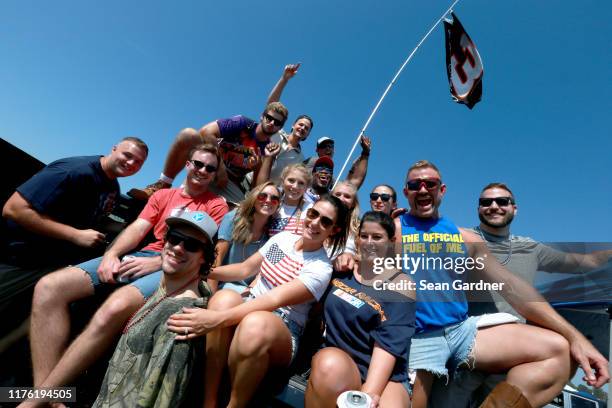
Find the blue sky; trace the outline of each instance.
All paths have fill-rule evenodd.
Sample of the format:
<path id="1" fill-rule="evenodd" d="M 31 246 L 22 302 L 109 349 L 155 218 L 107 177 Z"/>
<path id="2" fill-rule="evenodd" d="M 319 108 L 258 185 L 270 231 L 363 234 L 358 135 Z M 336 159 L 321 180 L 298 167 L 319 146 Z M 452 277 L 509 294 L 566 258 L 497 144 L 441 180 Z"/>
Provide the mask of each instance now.
<path id="1" fill-rule="evenodd" d="M 315 125 L 304 152 L 314 152 L 314 140 L 326 134 L 336 138 L 336 160 L 338 169 L 365 120 L 390 79 L 423 34 L 451 3 L 446 1 L 293 1 L 165 2 L 160 1 L 46 2 L 4 1 L 0 15 L 0 84 L 0 136 L 46 162 L 65 156 L 105 153 L 115 141 L 126 135 L 136 135 L 148 142 L 153 152 L 139 175 L 120 181 L 124 190 L 157 180 L 171 138 L 183 127 L 198 127 L 215 119 L 242 113 L 257 120 L 269 92 L 286 63 L 303 62 L 299 74 L 290 82 L 282 99 L 290 110 L 290 121 L 302 112 L 313 116 Z M 470 226 L 477 222 L 475 203 L 481 187 L 491 181 L 504 181 L 514 189 L 520 207 L 513 232 L 546 241 L 610 241 L 611 176 L 610 99 L 611 1 L 549 2 L 464 0 L 454 9 L 482 55 L 485 69 L 483 100 L 472 111 L 451 101 L 445 71 L 443 32 L 440 26 L 419 51 L 385 101 L 369 129 L 374 144 L 368 177 L 360 195 L 364 207 L 368 206 L 367 195 L 374 184 L 386 182 L 400 188 L 408 165 L 420 158 L 437 162 L 449 189 L 441 211 L 461 225 Z"/>

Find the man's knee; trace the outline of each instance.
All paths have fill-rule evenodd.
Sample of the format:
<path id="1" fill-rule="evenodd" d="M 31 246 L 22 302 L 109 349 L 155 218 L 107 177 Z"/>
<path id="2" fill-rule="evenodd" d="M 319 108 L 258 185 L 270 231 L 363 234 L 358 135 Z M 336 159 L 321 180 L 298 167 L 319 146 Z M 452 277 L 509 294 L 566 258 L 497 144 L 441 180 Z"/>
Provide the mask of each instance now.
<path id="1" fill-rule="evenodd" d="M 33 302 L 33 307 L 42 306 L 46 306 L 56 304 L 66 304 L 79 299 L 93 294 L 93 287 L 91 281 L 84 271 L 76 267 L 67 267 L 45 276 L 39 280 L 34 289 Z"/>
<path id="2" fill-rule="evenodd" d="M 175 140 L 175 144 L 183 148 L 188 149 L 192 146 L 201 143 L 201 139 L 200 135 L 198 131 L 192 128 L 185 128 L 178 132 Z"/>
<path id="3" fill-rule="evenodd" d="M 129 318 L 138 308 L 144 302 L 144 298 L 137 288 L 130 286 L 126 286 L 114 292 L 104 303 L 98 310 L 93 317 L 90 325 L 92 329 L 102 331 L 112 327 L 116 328 L 124 326 Z"/>

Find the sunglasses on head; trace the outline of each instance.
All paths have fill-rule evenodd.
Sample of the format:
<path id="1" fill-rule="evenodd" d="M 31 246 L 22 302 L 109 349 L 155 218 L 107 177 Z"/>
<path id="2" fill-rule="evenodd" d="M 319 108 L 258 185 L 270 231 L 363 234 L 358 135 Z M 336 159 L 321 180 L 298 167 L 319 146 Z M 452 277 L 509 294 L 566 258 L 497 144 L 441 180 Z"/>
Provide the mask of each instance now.
<path id="1" fill-rule="evenodd" d="M 203 248 L 203 243 L 199 240 L 192 237 L 187 236 L 175 230 L 168 230 L 165 238 L 167 242 L 174 246 L 178 245 L 182 242 L 185 250 L 189 252 L 196 252 Z"/>
<path id="2" fill-rule="evenodd" d="M 494 201 L 498 206 L 502 207 L 503 206 L 507 206 L 514 203 L 513 199 L 510 197 L 497 197 L 493 198 L 479 198 L 479 206 L 484 207 L 490 207 Z"/>
<path id="3" fill-rule="evenodd" d="M 383 202 L 388 202 L 392 197 L 392 195 L 391 194 L 383 193 L 370 193 L 370 200 L 372 201 L 376 201 L 380 198 Z"/>
<path id="4" fill-rule="evenodd" d="M 257 194 L 256 198 L 258 201 L 263 203 L 269 200 L 271 204 L 276 205 L 278 205 L 280 201 L 280 197 L 277 195 L 262 192 L 258 194 Z"/>
<path id="5" fill-rule="evenodd" d="M 217 167 L 214 166 L 209 164 L 206 164 L 198 160 L 190 160 L 190 161 L 194 167 L 198 170 L 200 170 L 204 168 L 206 172 L 211 173 L 213 173 L 217 171 Z"/>
<path id="6" fill-rule="evenodd" d="M 414 180 L 410 180 L 406 182 L 406 188 L 411 191 L 416 191 L 420 190 L 423 184 L 427 190 L 432 190 L 438 187 L 442 182 L 438 179 L 416 179 Z"/>
<path id="7" fill-rule="evenodd" d="M 313 208 L 309 208 L 306 213 L 307 218 L 312 221 L 316 220 L 318 218 L 321 225 L 324 229 L 328 229 L 332 227 L 334 225 L 334 221 L 330 218 L 326 216 L 321 215 L 320 212 Z"/>
<path id="8" fill-rule="evenodd" d="M 280 127 L 284 125 L 285 120 L 283 119 L 281 120 L 274 117 L 267 113 L 264 113 L 263 116 L 267 121 L 272 122 L 275 126 Z"/>

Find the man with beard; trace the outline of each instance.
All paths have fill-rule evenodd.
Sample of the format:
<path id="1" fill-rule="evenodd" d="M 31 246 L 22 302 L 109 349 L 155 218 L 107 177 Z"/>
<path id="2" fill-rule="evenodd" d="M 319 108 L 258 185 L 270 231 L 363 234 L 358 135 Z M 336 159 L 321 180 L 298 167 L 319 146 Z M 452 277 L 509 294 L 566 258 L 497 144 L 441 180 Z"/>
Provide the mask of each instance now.
<path id="1" fill-rule="evenodd" d="M 161 254 L 161 267 L 163 274 L 159 287 L 147 302 L 134 314 L 126 325 L 108 367 L 97 399 L 93 406 L 158 407 L 179 407 L 186 399 L 191 407 L 196 404 L 188 398 L 196 398 L 201 392 L 200 381 L 191 381 L 193 373 L 195 380 L 199 368 L 203 366 L 204 345 L 202 341 L 175 341 L 176 334 L 168 330 L 166 321 L 170 316 L 187 308 L 205 308 L 212 291 L 203 280 L 208 274 L 214 259 L 214 245 L 212 238 L 217 233 L 217 224 L 207 213 L 198 211 L 184 211 L 166 218 L 167 229 Z M 29 401 L 19 406 L 24 408 L 45 405 L 41 402 Z"/>
<path id="2" fill-rule="evenodd" d="M 152 194 L 161 189 L 170 188 L 174 179 L 181 170 L 191 148 L 202 143 L 218 145 L 222 160 L 219 164 L 217 177 L 216 186 L 211 186 L 211 190 L 222 196 L 232 203 L 239 203 L 244 197 L 246 189 L 243 185 L 245 177 L 249 172 L 253 171 L 255 181 L 260 166 L 265 147 L 270 141 L 270 137 L 281 129 L 289 115 L 287 109 L 281 102 L 274 102 L 267 105 L 262 114 L 259 123 L 241 115 L 236 116 L 226 119 L 220 119 L 207 124 L 198 131 L 188 128 L 181 130 L 172 144 L 166 158 L 164 169 L 159 180 L 143 189 L 132 189 L 128 194 L 136 199 L 147 200 Z"/>
<path id="3" fill-rule="evenodd" d="M 129 318 L 157 288 L 161 277 L 161 260 L 160 256 L 167 227 L 165 220 L 178 212 L 197 211 L 205 212 L 219 224 L 228 210 L 225 200 L 208 190 L 213 181 L 220 159 L 216 146 L 203 144 L 193 148 L 186 163 L 187 175 L 184 187 L 160 190 L 153 195 L 137 219 L 124 230 L 107 250 L 104 256 L 78 265 L 65 268 L 44 277 L 36 286 L 32 307 L 31 332 L 30 336 L 35 386 L 48 386 L 65 384 L 73 379 L 99 357 L 112 343 Z M 70 333 L 69 305 L 78 300 L 92 296 L 103 287 L 110 288 L 120 286 L 97 311 L 86 328 L 66 351 Z M 132 252 L 152 229 L 156 240 L 137 252 Z"/>
<path id="4" fill-rule="evenodd" d="M 488 248 L 498 261 L 510 271 L 532 284 L 537 271 L 565 273 L 581 273 L 601 266 L 606 263 L 612 251 L 600 251 L 587 254 L 569 253 L 559 251 L 527 237 L 510 234 L 510 226 L 517 212 L 517 204 L 513 193 L 505 183 L 494 182 L 484 187 L 478 200 L 478 213 L 480 224 L 470 230 L 477 234 L 485 241 Z M 489 375 L 473 372 L 461 372 L 447 387 L 443 381 L 435 380 L 432 395 L 432 406 L 436 408 L 443 407 L 456 407 L 477 406 L 497 383 L 504 380 L 505 375 Z M 512 314 L 524 322 L 523 317 L 496 292 L 478 293 L 478 302 L 470 302 L 468 313 L 474 317 L 489 313 L 503 312 Z"/>
<path id="5" fill-rule="evenodd" d="M 556 313 L 531 285 L 508 271 L 492 256 L 478 234 L 457 227 L 449 220 L 438 213 L 446 187 L 436 166 L 427 161 L 419 161 L 408 169 L 404 191 L 409 203 L 410 211 L 396 219 L 397 235 L 396 239 L 405 258 L 422 262 L 410 270 L 404 260 L 404 270 L 411 275 L 417 286 L 416 335 L 412 338 L 409 361 L 410 368 L 417 371 L 412 406 L 416 408 L 426 408 L 434 375 L 446 378 L 450 372 L 464 366 L 483 372 L 508 372 L 507 379 L 496 386 L 484 402 L 482 408 L 499 407 L 502 402 L 513 401 L 508 407 L 525 408 L 544 405 L 556 396 L 569 378 L 572 370 L 570 356 L 583 368 L 588 385 L 599 387 L 609 380 L 608 363 L 583 335 Z M 478 317 L 468 317 L 466 297 L 462 289 L 452 290 L 458 280 L 463 285 L 469 273 L 480 272 L 488 283 L 496 283 L 505 299 L 525 317 L 540 327 L 512 323 L 478 328 Z M 429 260 L 444 259 L 444 266 Z M 470 259 L 473 267 L 465 269 Z"/>

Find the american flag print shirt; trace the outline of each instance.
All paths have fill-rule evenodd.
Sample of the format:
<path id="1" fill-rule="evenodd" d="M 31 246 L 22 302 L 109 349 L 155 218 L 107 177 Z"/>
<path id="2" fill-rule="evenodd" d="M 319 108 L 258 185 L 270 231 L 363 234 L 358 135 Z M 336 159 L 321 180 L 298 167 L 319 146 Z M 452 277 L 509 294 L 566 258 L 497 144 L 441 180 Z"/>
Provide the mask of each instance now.
<path id="1" fill-rule="evenodd" d="M 313 204 L 309 202 L 304 202 L 301 209 L 294 206 L 290 206 L 285 204 L 281 205 L 270 221 L 268 234 L 271 236 L 275 235 L 283 231 L 287 231 L 297 235 L 302 235 L 304 226 L 304 220 L 306 216 L 306 212 L 308 208 L 312 207 Z"/>
<path id="2" fill-rule="evenodd" d="M 295 244 L 301 237 L 290 232 L 284 231 L 271 238 L 259 251 L 263 258 L 259 278 L 251 293 L 256 297 L 262 296 L 273 289 L 296 279 L 300 280 L 313 296 L 313 300 L 303 304 L 289 306 L 280 308 L 283 312 L 287 313 L 289 319 L 294 321 L 302 327 L 305 323 L 308 313 L 314 301 L 320 299 L 327 287 L 331 278 L 332 268 L 328 257 L 323 248 L 309 252 L 295 251 Z"/>

